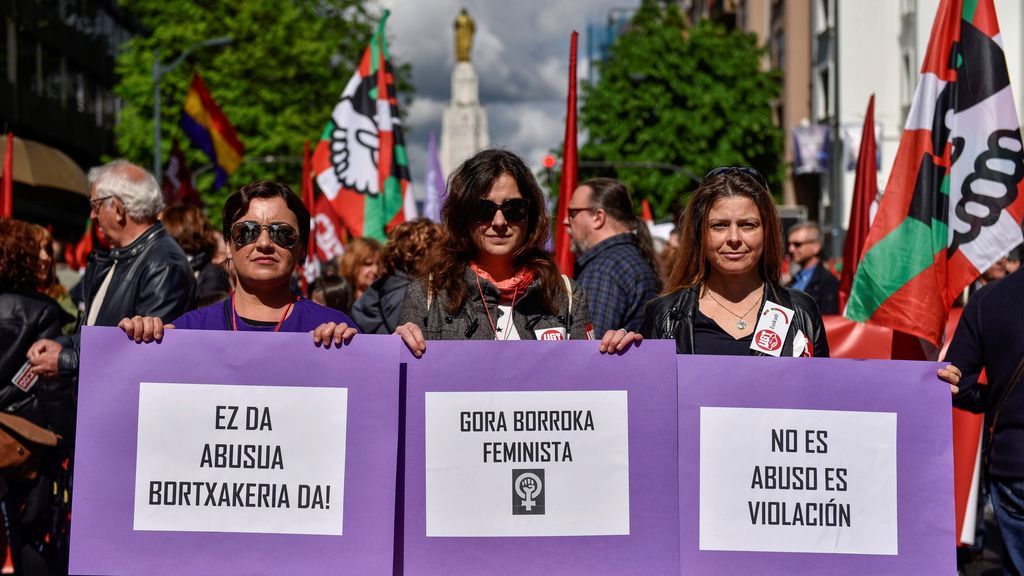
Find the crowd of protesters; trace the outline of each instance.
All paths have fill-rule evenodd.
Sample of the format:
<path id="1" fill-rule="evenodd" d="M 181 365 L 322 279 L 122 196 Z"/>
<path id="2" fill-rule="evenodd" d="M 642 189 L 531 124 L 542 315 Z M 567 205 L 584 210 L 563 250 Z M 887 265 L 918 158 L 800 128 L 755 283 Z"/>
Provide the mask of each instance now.
<path id="1" fill-rule="evenodd" d="M 451 174 L 440 224 L 418 219 L 393 227 L 385 244 L 366 238 L 350 239 L 342 256 L 321 266 L 321 275 L 307 286 L 300 276 L 310 233 L 310 212 L 286 185 L 258 180 L 241 188 L 224 203 L 221 231 L 215 230 L 201 209 L 190 206 L 164 207 L 159 185 L 147 171 L 121 159 L 89 171 L 91 219 L 111 248 L 92 252 L 73 298 L 56 279 L 52 237 L 41 227 L 12 219 L 0 220 L 0 376 L 6 382 L 35 378 L 32 387 L 0 387 L 0 410 L 17 412 L 63 437 L 29 476 L 5 475 L 0 493 L 17 574 L 66 574 L 71 464 L 73 457 L 75 395 L 82 325 L 118 326 L 141 343 L 161 339 L 167 329 L 310 332 L 315 346 L 340 346 L 360 333 L 398 334 L 417 357 L 425 352 L 429 340 L 591 339 L 602 353 L 621 352 L 644 338 L 673 338 L 678 354 L 759 354 L 750 344 L 757 318 L 767 303 L 774 301 L 797 311 L 795 329 L 785 336 L 784 355 L 828 357 L 821 312 L 837 313 L 834 277 L 821 260 L 821 228 L 810 222 L 783 231 L 767 182 L 753 169 L 733 166 L 711 170 L 693 195 L 674 233 L 658 252 L 625 184 L 605 177 L 584 181 L 573 195 L 566 220 L 577 256 L 574 275 L 561 274 L 545 247 L 551 227 L 540 185 L 520 157 L 502 150 L 485 150 L 469 158 Z M 957 349 L 971 384 L 987 361 L 963 343 Z M 961 370 L 950 365 L 938 374 L 956 392 Z M 1013 255 L 988 281 L 1009 275 L 1019 258 Z M 1009 491 L 1013 477 L 997 486 Z"/>

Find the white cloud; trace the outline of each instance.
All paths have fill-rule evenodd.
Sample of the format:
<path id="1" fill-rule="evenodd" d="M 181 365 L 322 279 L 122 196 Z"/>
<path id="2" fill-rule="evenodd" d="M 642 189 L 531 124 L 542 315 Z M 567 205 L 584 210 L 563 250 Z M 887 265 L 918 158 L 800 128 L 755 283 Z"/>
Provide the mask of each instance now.
<path id="1" fill-rule="evenodd" d="M 587 22 L 605 22 L 610 9 L 624 6 L 622 0 L 520 0 L 512 3 L 481 0 L 382 0 L 381 5 L 391 10 L 388 26 L 389 45 L 395 60 L 412 65 L 416 96 L 405 125 L 411 130 L 406 137 L 416 194 L 422 194 L 428 134 L 433 129 L 440 140 L 441 114 L 450 97 L 450 76 L 454 61 L 453 23 L 460 9 L 465 6 L 477 24 L 472 56 L 480 81 L 481 100 L 488 112 L 491 145 L 506 148 L 522 156 L 529 165 L 539 168 L 542 157 L 548 150 L 561 147 L 564 131 L 570 32 L 579 31 L 578 77 L 584 79 L 587 71 Z M 625 4 L 639 4 L 638 0 L 626 0 Z"/>

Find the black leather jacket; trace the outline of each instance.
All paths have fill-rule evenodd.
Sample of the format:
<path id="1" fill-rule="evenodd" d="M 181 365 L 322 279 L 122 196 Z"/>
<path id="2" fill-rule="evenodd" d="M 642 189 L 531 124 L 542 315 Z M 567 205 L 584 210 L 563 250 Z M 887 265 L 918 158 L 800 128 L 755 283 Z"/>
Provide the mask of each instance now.
<path id="1" fill-rule="evenodd" d="M 640 333 L 646 338 L 664 339 L 675 338 L 677 354 L 693 354 L 693 319 L 698 307 L 699 287 L 690 287 L 652 300 L 645 305 Z M 781 356 L 793 356 L 793 340 L 799 328 L 813 345 L 812 352 L 814 357 L 829 357 L 829 349 L 821 317 L 817 305 L 811 297 L 801 291 L 787 288 L 777 288 L 765 283 L 765 301 L 769 300 L 795 311 L 795 317 L 783 345 Z M 767 355 L 751 349 L 750 355 Z"/>
<path id="2" fill-rule="evenodd" d="M 26 354 L 30 346 L 37 340 L 43 338 L 55 338 L 61 335 L 62 326 L 74 320 L 55 301 L 44 295 L 28 292 L 0 292 L 0 409 L 6 405 L 3 400 L 4 390 L 17 372 L 27 361 Z"/>
<path id="3" fill-rule="evenodd" d="M 39 378 L 28 393 L 12 384 L 12 378 L 25 363 L 27 350 L 39 338 L 55 338 L 60 336 L 62 327 L 74 319 L 54 301 L 45 295 L 32 292 L 0 293 L 0 410 L 10 410 L 42 426 L 51 428 L 68 440 L 74 433 L 75 399 L 73 389 L 54 379 Z"/>
<path id="4" fill-rule="evenodd" d="M 166 324 L 193 307 L 195 282 L 187 257 L 179 246 L 158 222 L 127 246 L 104 253 L 93 252 L 81 282 L 85 306 L 82 323 L 88 318 L 91 305 L 106 275 L 116 262 L 116 267 L 95 324 L 99 326 L 115 326 L 122 318 L 138 315 L 160 317 Z M 59 375 L 64 376 L 77 376 L 79 361 L 78 355 L 80 330 L 74 334 L 57 340 L 63 345 L 59 359 Z"/>

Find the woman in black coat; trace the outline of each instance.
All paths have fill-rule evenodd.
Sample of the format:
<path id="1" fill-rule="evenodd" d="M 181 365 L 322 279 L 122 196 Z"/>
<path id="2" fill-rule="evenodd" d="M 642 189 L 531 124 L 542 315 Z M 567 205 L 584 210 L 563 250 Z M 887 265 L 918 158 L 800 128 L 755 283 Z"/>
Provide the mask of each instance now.
<path id="1" fill-rule="evenodd" d="M 61 327 L 72 319 L 56 301 L 37 292 L 44 264 L 40 258 L 40 247 L 30 224 L 9 218 L 0 221 L 0 409 L 27 418 L 37 425 L 52 429 L 63 436 L 65 441 L 45 454 L 38 467 L 29 474 L 9 472 L 4 477 L 7 490 L 4 501 L 7 530 L 16 574 L 66 574 L 70 469 L 62 465 L 70 455 L 70 439 L 74 429 L 74 395 L 70 387 L 57 381 L 35 377 L 25 369 L 27 349 L 39 338 L 55 338 L 61 334 Z"/>
<path id="2" fill-rule="evenodd" d="M 762 175 L 752 168 L 727 167 L 711 170 L 690 200 L 682 220 L 678 256 L 662 296 L 647 303 L 640 333 L 646 338 L 670 338 L 676 341 L 677 354 L 695 354 L 815 356 L 828 357 L 829 351 L 821 316 L 814 301 L 802 292 L 781 286 L 782 238 L 780 223 L 773 199 Z M 769 332 L 757 329 L 759 319 L 775 314 L 777 309 L 782 315 Z"/>

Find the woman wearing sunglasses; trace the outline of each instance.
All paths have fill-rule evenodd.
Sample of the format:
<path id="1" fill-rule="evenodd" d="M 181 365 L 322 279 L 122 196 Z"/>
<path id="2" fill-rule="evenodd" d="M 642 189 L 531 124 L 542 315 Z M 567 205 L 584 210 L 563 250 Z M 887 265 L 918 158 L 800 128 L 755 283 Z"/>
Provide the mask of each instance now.
<path id="1" fill-rule="evenodd" d="M 329 345 L 331 341 L 339 345 L 356 333 L 354 322 L 343 313 L 302 298 L 293 293 L 290 287 L 291 272 L 304 260 L 309 234 L 310 215 L 298 197 L 285 184 L 263 181 L 258 181 L 244 187 L 227 199 L 223 211 L 223 231 L 227 244 L 228 258 L 232 262 L 236 278 L 235 289 L 225 301 L 188 312 L 177 319 L 166 328 L 243 331 L 292 332 L 308 332 L 316 329 L 314 343 Z M 161 340 L 164 327 L 158 318 L 138 317 L 124 319 L 118 324 L 128 335 L 138 341 Z"/>
<path id="2" fill-rule="evenodd" d="M 532 173 L 517 155 L 502 150 L 484 150 L 469 158 L 451 174 L 442 215 L 443 238 L 429 260 L 429 276 L 410 286 L 403 302 L 397 332 L 417 357 L 424 352 L 427 340 L 547 340 L 586 339 L 591 337 L 586 300 L 582 290 L 559 272 L 545 246 L 550 227 L 541 190 Z M 602 351 L 624 349 L 636 336 L 619 331 L 602 346 Z"/>

